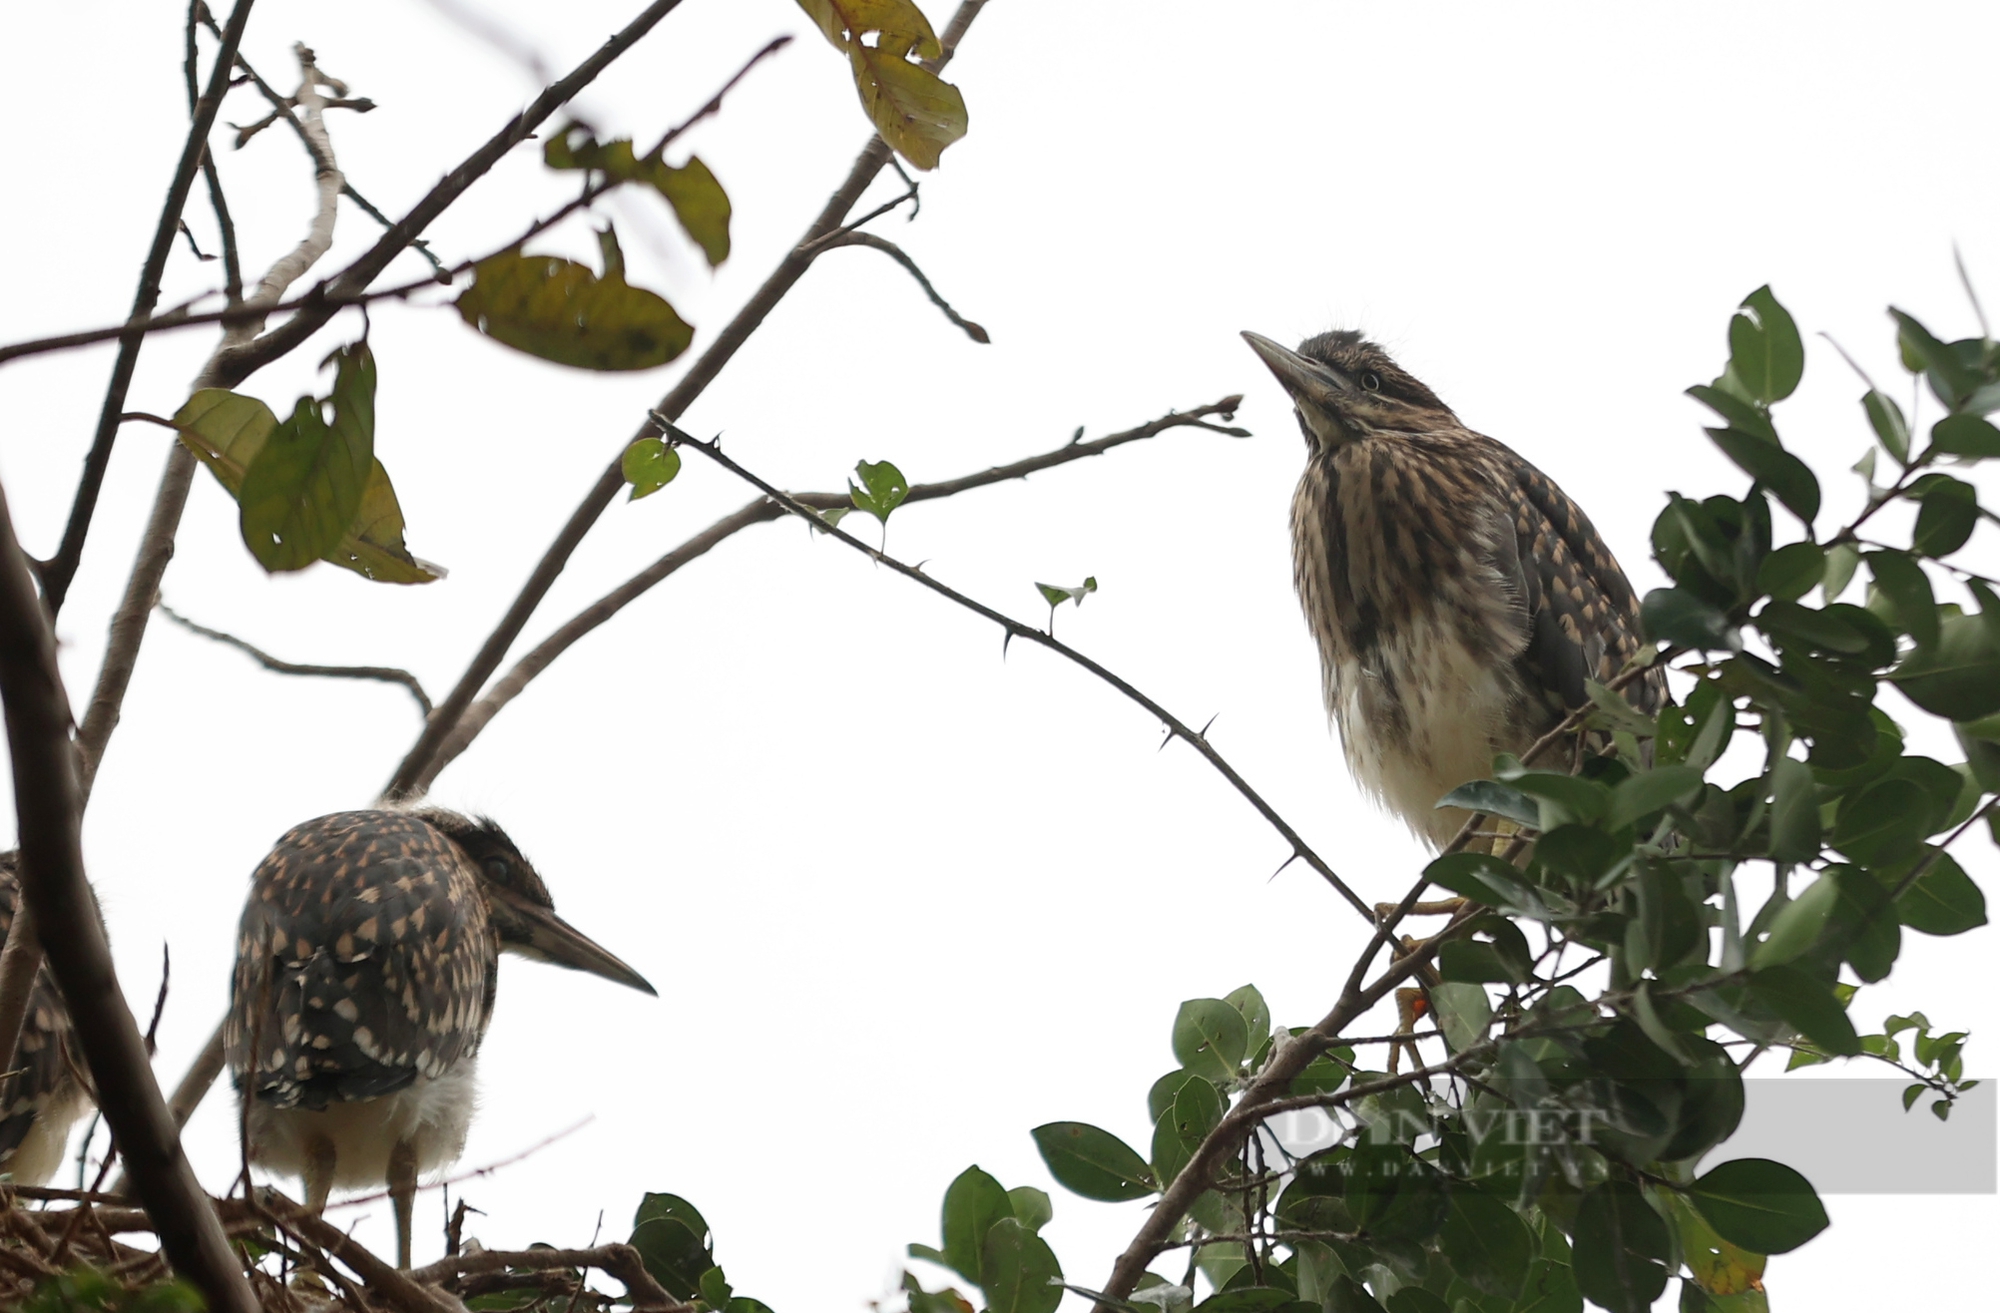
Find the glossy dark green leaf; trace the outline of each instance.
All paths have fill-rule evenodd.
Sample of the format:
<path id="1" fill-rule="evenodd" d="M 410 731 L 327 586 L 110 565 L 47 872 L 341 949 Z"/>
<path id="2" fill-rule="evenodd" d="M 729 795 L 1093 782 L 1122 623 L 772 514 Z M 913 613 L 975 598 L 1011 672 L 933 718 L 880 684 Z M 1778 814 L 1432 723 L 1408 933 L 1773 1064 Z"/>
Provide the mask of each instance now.
<path id="1" fill-rule="evenodd" d="M 244 471 L 238 495 L 242 538 L 253 555 L 268 572 L 302 569 L 339 548 L 362 510 L 363 497 L 375 468 L 374 445 L 376 367 L 365 340 L 335 351 L 336 376 L 332 392 L 325 402 L 301 396 L 292 415 L 270 431 Z"/>
<path id="2" fill-rule="evenodd" d="M 1016 1220 L 1031 1231 L 1037 1232 L 1053 1218 L 1053 1202 L 1046 1192 L 1032 1186 L 1020 1186 L 1008 1191 Z"/>
<path id="3" fill-rule="evenodd" d="M 1682 588 L 1656 588 L 1648 592 L 1642 604 L 1642 625 L 1648 641 L 1665 645 L 1672 644 L 1699 650 L 1740 651 L 1743 643 L 1737 628 L 1721 609 Z"/>
<path id="4" fill-rule="evenodd" d="M 1846 589 L 1859 565 L 1860 553 L 1850 544 L 1841 543 L 1828 548 L 1826 552 L 1826 574 L 1821 582 L 1823 602 L 1831 603 L 1839 598 Z"/>
<path id="5" fill-rule="evenodd" d="M 1775 444 L 1780 440 L 1767 412 L 1752 401 L 1721 386 L 1695 385 L 1685 391 L 1722 417 L 1730 427 Z M 1726 377 L 1717 383 L 1730 382 Z"/>
<path id="6" fill-rule="evenodd" d="M 1811 525 L 1820 505 L 1821 495 L 1817 479 L 1805 463 L 1773 442 L 1733 429 L 1708 428 L 1704 430 L 1722 451 L 1742 470 L 1768 489 L 1807 526 Z"/>
<path id="7" fill-rule="evenodd" d="M 1531 1266 L 1522 1290 L 1510 1313 L 1582 1313 L 1583 1302 L 1570 1264 L 1539 1257 Z"/>
<path id="8" fill-rule="evenodd" d="M 1196 999 L 1184 1002 L 1178 1010 L 1172 1032 L 1172 1046 L 1175 1055 L 1185 1069 L 1219 1080 L 1234 1079 L 1248 1048 L 1249 1034 L 1243 1014 L 1228 1002 L 1220 999 Z"/>
<path id="9" fill-rule="evenodd" d="M 714 1266 L 709 1226 L 695 1207 L 677 1195 L 647 1193 L 635 1213 L 634 1229 L 628 1242 L 638 1251 L 649 1274 L 678 1299 L 687 1300 L 697 1297 L 702 1275 Z"/>
<path id="10" fill-rule="evenodd" d="M 1703 1174 L 1686 1191 L 1697 1210 L 1721 1238 L 1754 1254 L 1783 1254 L 1799 1247 L 1827 1228 L 1828 1218 L 1810 1183 L 1794 1169 L 1770 1160 L 1749 1158 L 1726 1162 Z"/>
<path id="11" fill-rule="evenodd" d="M 1948 556 L 1964 545 L 1978 521 L 1979 508 L 1974 491 L 1969 485 L 1957 480 L 1933 483 L 1922 498 L 1912 539 L 1912 549 L 1934 558 Z"/>
<path id="12" fill-rule="evenodd" d="M 874 462 L 862 460 L 855 467 L 860 483 L 849 480 L 850 499 L 855 508 L 872 515 L 885 524 L 891 513 L 907 498 L 909 489 L 908 481 L 897 467 L 888 461 Z"/>
<path id="13" fill-rule="evenodd" d="M 1459 786 L 1439 800 L 1437 807 L 1455 807 L 1470 811 L 1482 812 L 1531 827 L 1540 824 L 1540 806 L 1519 790 L 1493 780 L 1477 780 Z"/>
<path id="14" fill-rule="evenodd" d="M 2000 430 L 1983 418 L 1968 414 L 1947 415 L 1934 425 L 1931 433 L 1933 449 L 1940 454 L 1977 458 L 2000 457 Z"/>
<path id="15" fill-rule="evenodd" d="M 1671 1250 L 1666 1222 L 1652 1209 L 1635 1186 L 1621 1180 L 1611 1180 L 1587 1192 L 1578 1205 L 1573 1232 L 1572 1268 L 1579 1291 L 1594 1303 L 1615 1313 L 1644 1313 L 1664 1291 L 1668 1275 L 1665 1264 Z"/>
<path id="16" fill-rule="evenodd" d="M 1864 411 L 1871 426 L 1882 446 L 1900 465 L 1909 464 L 1910 435 L 1907 422 L 1898 404 L 1885 394 L 1871 388 L 1863 397 Z"/>
<path id="17" fill-rule="evenodd" d="M 1972 721 L 2000 712 L 2000 646 L 1979 616 L 1954 615 L 1942 617 L 1937 644 L 1912 653 L 1888 676 L 1911 700 L 1924 709 L 1955 721 Z"/>
<path id="18" fill-rule="evenodd" d="M 975 1165 L 966 1169 L 947 1188 L 942 1207 L 941 1226 L 943 1240 L 942 1251 L 949 1266 L 967 1280 L 983 1286 L 985 1282 L 982 1265 L 983 1247 L 988 1231 L 1002 1221 L 1016 1227 L 1012 1201 L 998 1181 Z"/>
<path id="19" fill-rule="evenodd" d="M 1224 1000 L 1237 1010 L 1243 1017 L 1249 1042 L 1253 1046 L 1268 1038 L 1271 1033 L 1271 1016 L 1268 1006 L 1261 993 L 1254 985 L 1246 984 L 1224 996 Z"/>
<path id="20" fill-rule="evenodd" d="M 1055 1181 L 1084 1198 L 1112 1202 L 1140 1199 L 1156 1191 L 1148 1163 L 1118 1137 L 1095 1126 L 1076 1122 L 1054 1122 L 1035 1128 L 1031 1134 Z"/>
<path id="21" fill-rule="evenodd" d="M 1517 1213 L 1507 1205 L 1475 1188 L 1454 1188 L 1449 1195 L 1449 1211 L 1438 1241 L 1456 1275 L 1488 1294 L 1510 1299 L 1520 1291 L 1534 1255 L 1533 1238 Z"/>
<path id="22" fill-rule="evenodd" d="M 1848 1057 L 1861 1051 L 1857 1032 L 1831 987 L 1797 967 L 1783 964 L 1755 972 L 1750 981 L 1750 993 L 1818 1047 Z"/>
<path id="23" fill-rule="evenodd" d="M 1935 395 L 1950 409 L 1974 391 L 1978 382 L 1973 373 L 1949 346 L 1939 341 L 1915 318 L 1893 307 L 1888 311 L 1898 324 L 1898 338 L 1907 364 L 1913 360 L 1920 366 Z"/>
<path id="24" fill-rule="evenodd" d="M 1901 939 L 1898 915 L 1888 892 L 1874 875 L 1845 865 L 1830 867 L 1821 879 L 1835 883 L 1840 895 L 1831 921 L 1840 939 L 1843 957 L 1863 982 L 1874 983 L 1887 977 L 1900 951 Z"/>
<path id="25" fill-rule="evenodd" d="M 1233 1286 L 1193 1306 L 1196 1313 L 1274 1313 L 1297 1300 L 1296 1293 L 1284 1289 L 1259 1286 Z"/>
<path id="26" fill-rule="evenodd" d="M 1793 319 L 1765 285 L 1748 295 L 1729 326 L 1730 361 L 1729 372 L 1754 398 L 1767 404 L 1785 399 L 1796 389 L 1802 375 L 1804 360 L 1803 345 Z"/>
<path id="27" fill-rule="evenodd" d="M 1491 1002 L 1484 988 L 1477 984 L 1458 982 L 1444 982 L 1430 987 L 1431 1001 L 1446 1042 L 1453 1052 L 1463 1052 L 1483 1039 L 1493 1015 Z"/>
<path id="28" fill-rule="evenodd" d="M 1459 851 L 1436 859 L 1425 868 L 1425 879 L 1443 888 L 1488 905 L 1500 905 L 1523 890 L 1523 878 L 1519 870 L 1495 856 Z"/>
<path id="29" fill-rule="evenodd" d="M 1811 542 L 1802 541 L 1785 545 L 1764 558 L 1759 567 L 1758 584 L 1760 591 L 1783 600 L 1796 601 L 1824 580 L 1826 567 L 1824 552 L 1820 546 Z"/>
<path id="30" fill-rule="evenodd" d="M 1435 1170 L 1398 1143 L 1375 1143 L 1373 1133 L 1368 1134 L 1353 1148 L 1344 1199 L 1358 1224 L 1373 1235 L 1403 1240 L 1422 1241 L 1437 1233 L 1447 1218 L 1447 1202 L 1441 1178 Z"/>
<path id="31" fill-rule="evenodd" d="M 621 475 L 631 487 L 629 500 L 637 500 L 658 491 L 677 476 L 681 466 L 678 451 L 657 438 L 641 438 L 629 444 L 621 459 Z"/>
<path id="32" fill-rule="evenodd" d="M 1967 758 L 1967 766 L 1980 788 L 1988 792 L 2000 791 L 2000 714 L 1953 724 L 1954 733 Z"/>
<path id="33" fill-rule="evenodd" d="M 727 1305 L 733 1292 L 721 1267 L 717 1266 L 710 1268 L 702 1274 L 698 1284 L 700 1299 L 712 1309 L 721 1310 Z"/>
<path id="34" fill-rule="evenodd" d="M 1621 829 L 1670 805 L 1685 803 L 1699 791 L 1703 781 L 1701 771 L 1691 766 L 1669 764 L 1635 774 L 1615 786 L 1603 822 L 1612 830 Z"/>
<path id="35" fill-rule="evenodd" d="M 1842 799 L 1829 842 L 1853 860 L 1866 864 L 1893 862 L 1915 851 L 1925 837 L 1931 806 L 1921 787 L 1909 779 L 1890 777 L 1878 781 Z"/>
<path id="36" fill-rule="evenodd" d="M 1192 1080 L 1205 1080 L 1209 1079 L 1181 1068 L 1162 1076 L 1150 1087 L 1147 1098 L 1148 1116 L 1155 1124 L 1162 1114 L 1171 1108 L 1181 1086 Z"/>
<path id="37" fill-rule="evenodd" d="M 1499 773 L 1509 786 L 1537 800 L 1538 805 L 1538 826 L 1546 830 L 1565 824 L 1594 824 L 1606 813 L 1610 803 L 1610 791 L 1607 786 L 1594 780 L 1555 771 L 1521 770 L 1504 767 Z"/>
<path id="38" fill-rule="evenodd" d="M 1769 816 L 1770 854 L 1774 861 L 1792 863 L 1808 862 L 1819 855 L 1821 840 L 1821 821 L 1817 787 L 1809 767 L 1803 762 L 1787 757 L 1773 763 L 1769 775 L 1772 800 Z"/>
<path id="39" fill-rule="evenodd" d="M 1062 1299 L 1061 1268 L 1050 1245 L 1012 1216 L 995 1221 L 984 1236 L 980 1264 L 983 1276 L 979 1283 L 986 1296 L 988 1313 L 1053 1313 Z"/>
<path id="40" fill-rule="evenodd" d="M 675 359 L 691 344 L 693 331 L 662 296 L 626 283 L 620 270 L 607 270 L 602 278 L 582 264 L 556 257 L 526 255 L 511 250 L 477 263 L 474 282 L 455 304 L 465 322 L 495 340 L 532 355 L 561 364 L 599 371 L 627 371 L 653 368 Z"/>
<path id="41" fill-rule="evenodd" d="M 1896 899 L 1896 912 L 1902 924 L 1922 933 L 1939 936 L 1955 935 L 1986 924 L 1988 918 L 1983 892 L 1949 853 L 1932 847 L 1922 859 L 1931 863 L 1911 886 Z"/>
<path id="42" fill-rule="evenodd" d="M 1897 624 L 1921 646 L 1934 645 L 1939 637 L 1939 623 L 1934 596 L 1927 575 L 1915 558 L 1901 551 L 1872 551 L 1866 557 L 1876 586 L 1889 602 Z"/>
<path id="43" fill-rule="evenodd" d="M 1387 1313 L 1452 1313 L 1452 1306 L 1442 1297 L 1419 1286 L 1404 1286 L 1388 1297 L 1386 1303 Z"/>
<path id="44" fill-rule="evenodd" d="M 1821 609 L 1773 599 L 1759 612 L 1755 623 L 1781 647 L 1813 652 L 1860 656 L 1881 655 L 1893 660 L 1893 641 L 1876 618 L 1861 608 L 1836 603 Z"/>

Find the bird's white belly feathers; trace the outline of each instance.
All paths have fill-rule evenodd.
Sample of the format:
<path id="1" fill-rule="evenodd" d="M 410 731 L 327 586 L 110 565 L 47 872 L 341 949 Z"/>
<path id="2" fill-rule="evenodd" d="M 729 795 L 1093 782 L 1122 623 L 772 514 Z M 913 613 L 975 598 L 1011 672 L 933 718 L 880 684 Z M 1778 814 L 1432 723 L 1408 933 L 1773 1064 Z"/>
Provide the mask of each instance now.
<path id="1" fill-rule="evenodd" d="M 0 1167 L 18 1184 L 41 1185 L 51 1179 L 65 1161 L 69 1132 L 89 1104 L 81 1089 L 71 1082 L 64 1093 L 52 1099 L 40 1109 L 22 1141 Z"/>
<path id="2" fill-rule="evenodd" d="M 1338 726 L 1350 768 L 1367 791 L 1400 817 L 1435 848 L 1448 842 L 1467 815 L 1459 809 L 1434 809 L 1438 799 L 1462 783 L 1491 776 L 1493 755 L 1507 748 L 1499 742 L 1520 694 L 1510 680 L 1511 670 L 1481 659 L 1467 647 L 1455 626 L 1427 608 L 1385 637 L 1368 664 L 1345 655 L 1327 689 L 1329 709 Z"/>
<path id="3" fill-rule="evenodd" d="M 309 1145 L 317 1138 L 327 1139 L 335 1149 L 334 1187 L 381 1187 L 387 1179 L 389 1155 L 397 1142 L 413 1140 L 420 1174 L 453 1164 L 462 1153 L 477 1100 L 475 1055 L 466 1055 L 438 1078 L 419 1078 L 406 1088 L 376 1099 L 334 1103 L 323 1110 L 275 1107 L 253 1100 L 249 1128 L 254 1162 L 278 1174 L 303 1178 Z"/>

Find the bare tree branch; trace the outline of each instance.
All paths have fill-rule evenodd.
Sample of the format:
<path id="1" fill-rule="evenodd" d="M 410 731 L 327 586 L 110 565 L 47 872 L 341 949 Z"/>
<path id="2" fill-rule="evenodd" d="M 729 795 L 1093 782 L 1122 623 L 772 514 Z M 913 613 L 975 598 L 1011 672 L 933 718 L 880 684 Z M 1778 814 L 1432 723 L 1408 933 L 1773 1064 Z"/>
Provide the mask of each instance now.
<path id="1" fill-rule="evenodd" d="M 646 423 L 619 450 L 565 524 L 517 596 L 383 788 L 385 799 L 414 797 L 420 780 L 476 695 L 495 671 L 589 529 L 611 504 L 623 482 L 620 457 L 630 441 L 653 433 Z M 842 184 L 829 199 L 799 244 L 793 248 L 656 407 L 657 412 L 677 420 L 716 376 L 811 265 L 810 244 L 837 229 L 890 157 L 889 147 L 877 136 L 864 148 Z M 924 64 L 933 73 L 943 68 L 986 0 L 963 0 L 941 39 L 941 56 Z"/>
<path id="2" fill-rule="evenodd" d="M 747 527 L 780 519 L 784 509 L 768 498 L 758 498 L 693 536 L 569 620 L 524 656 L 477 701 L 471 705 L 415 784 L 415 793 L 426 793 L 438 774 L 469 747 L 487 724 L 567 649 L 673 573 Z M 1204 428 L 1236 437 L 1249 436 L 1246 430 L 1208 423 L 1207 416 L 1232 416 L 1242 397 L 1232 396 L 1188 412 L 1171 412 L 1143 425 L 1087 442 L 1075 440 L 1057 449 L 955 479 L 911 486 L 905 503 L 942 499 L 969 490 L 1017 479 L 1182 427 Z M 848 493 L 793 493 L 800 504 L 822 511 L 851 505 Z"/>
<path id="3" fill-rule="evenodd" d="M 538 1249 L 523 1251 L 483 1251 L 453 1256 L 407 1273 L 412 1280 L 429 1284 L 441 1284 L 453 1278 L 511 1271 L 540 1271 L 583 1268 L 602 1269 L 625 1285 L 635 1313 L 676 1313 L 689 1307 L 674 1299 L 646 1270 L 638 1251 L 628 1244 L 611 1244 L 589 1249 Z"/>
<path id="4" fill-rule="evenodd" d="M 207 139 L 229 85 L 229 70 L 255 0 L 238 0 L 222 33 L 221 44 L 207 87 L 195 105 L 183 152 L 172 179 L 135 294 L 131 319 L 148 317 L 158 300 L 162 277 L 194 177 L 207 155 Z M 40 573 L 51 611 L 59 613 L 80 561 L 133 374 L 145 334 L 137 330 L 122 336 L 93 439 L 59 548 Z"/>
<path id="5" fill-rule="evenodd" d="M 419 680 L 410 672 L 399 668 L 306 664 L 282 660 L 233 635 L 204 626 L 179 614 L 162 601 L 156 604 L 159 611 L 171 620 L 194 633 L 242 651 L 268 670 L 281 674 L 366 680 L 399 684 L 409 691 L 418 704 L 421 714 L 428 716 L 432 705 Z"/>
<path id="6" fill-rule="evenodd" d="M 962 330 L 975 342 L 988 345 L 990 338 L 983 326 L 963 318 L 937 291 L 913 259 L 896 244 L 872 233 L 850 230 L 842 230 L 829 235 L 810 245 L 811 252 L 816 255 L 840 246 L 864 246 L 884 252 L 904 268 L 916 281 L 931 301 L 943 312 L 947 319 Z"/>
<path id="7" fill-rule="evenodd" d="M 80 843 L 81 798 L 69 736 L 70 716 L 57 665 L 53 633 L 0 493 L 0 694 L 4 699 L 20 838 L 22 905 L 31 908 L 95 1084 L 98 1103 L 125 1159 L 139 1198 L 154 1221 L 164 1254 L 219 1313 L 255 1313 L 257 1306 L 210 1201 L 198 1185 L 151 1070 L 142 1035 L 123 997 L 83 865 Z"/>
<path id="8" fill-rule="evenodd" d="M 1295 856 L 1310 865 L 1373 927 L 1378 921 L 1374 912 L 1208 742 L 1203 734 L 1194 730 L 1120 676 L 1043 631 L 1031 627 L 977 601 L 826 522 L 816 511 L 776 488 L 723 453 L 718 444 L 697 439 L 675 427 L 666 416 L 654 416 L 658 429 L 678 444 L 694 449 L 757 488 L 787 511 L 819 526 L 823 532 L 920 585 L 999 625 L 1010 639 L 1019 638 L 1043 646 L 1081 667 L 1160 720 L 1173 736 L 1190 744 L 1286 840 Z"/>

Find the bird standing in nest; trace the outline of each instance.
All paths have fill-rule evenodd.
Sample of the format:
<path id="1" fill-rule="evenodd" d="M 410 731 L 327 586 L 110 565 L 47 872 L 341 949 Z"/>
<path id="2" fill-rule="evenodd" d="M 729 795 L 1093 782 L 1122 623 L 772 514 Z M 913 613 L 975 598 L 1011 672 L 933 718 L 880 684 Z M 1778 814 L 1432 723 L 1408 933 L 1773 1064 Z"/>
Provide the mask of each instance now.
<path id="1" fill-rule="evenodd" d="M 304 1182 L 307 1206 L 319 1212 L 334 1187 L 388 1185 L 396 1214 L 399 1266 L 409 1266 L 412 1206 L 418 1175 L 454 1162 L 463 1148 L 475 1102 L 475 1059 L 494 1005 L 498 954 L 507 951 L 590 972 L 652 995 L 655 991 L 637 972 L 557 917 L 543 880 L 506 834 L 491 821 L 428 808 L 337 813 L 306 822 L 284 835 L 256 869 L 241 926 L 224 1046 L 245 1113 L 250 1161 Z"/>
<path id="2" fill-rule="evenodd" d="M 1488 777 L 1498 753 L 1523 754 L 1568 713 L 1588 702 L 1587 680 L 1609 683 L 1642 647 L 1637 600 L 1627 578 L 1585 514 L 1552 480 L 1504 444 L 1469 430 L 1431 390 L 1357 332 L 1335 331 L 1308 338 L 1296 352 L 1255 333 L 1242 334 L 1290 395 L 1306 440 L 1309 458 L 1290 510 L 1295 583 L 1321 657 L 1324 697 L 1353 773 L 1361 785 L 1436 850 L 1452 839 L 1467 813 L 1436 803 L 1459 784 Z M 1641 713 L 1653 714 L 1665 693 L 1663 676 L 1656 668 L 1624 687 L 1624 698 Z"/>
<path id="3" fill-rule="evenodd" d="M 17 1047 L 10 1066 L 0 1066 L 0 1103 L 0 1170 L 18 1184 L 41 1185 L 52 1177 L 64 1159 L 69 1131 L 91 1102 L 69 1014 L 46 964 L 40 967 L 32 985 Z M 0 851 L 0 941 L 11 928 L 20 895 L 18 850 Z"/>

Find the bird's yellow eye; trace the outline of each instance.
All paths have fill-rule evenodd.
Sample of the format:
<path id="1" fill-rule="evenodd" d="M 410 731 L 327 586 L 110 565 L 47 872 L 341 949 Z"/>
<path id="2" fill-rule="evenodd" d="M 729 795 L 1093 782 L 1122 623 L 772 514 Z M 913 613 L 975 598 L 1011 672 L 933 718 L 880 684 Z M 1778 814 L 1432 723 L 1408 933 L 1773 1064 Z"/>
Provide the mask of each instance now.
<path id="1" fill-rule="evenodd" d="M 1374 371 L 1370 370 L 1361 372 L 1360 381 L 1364 389 L 1371 392 L 1380 390 L 1381 384 L 1381 377 Z"/>

